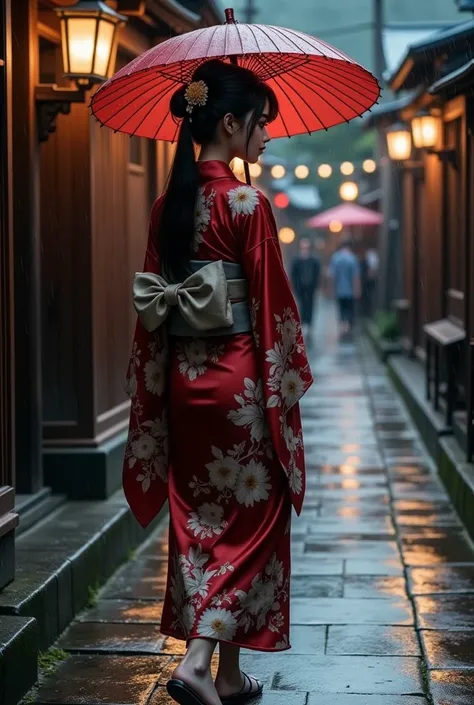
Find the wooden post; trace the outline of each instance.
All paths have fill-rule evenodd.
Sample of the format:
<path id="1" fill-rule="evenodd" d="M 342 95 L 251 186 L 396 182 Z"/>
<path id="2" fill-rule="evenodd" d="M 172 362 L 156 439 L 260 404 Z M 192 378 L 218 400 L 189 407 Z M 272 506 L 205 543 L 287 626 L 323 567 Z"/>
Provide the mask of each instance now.
<path id="1" fill-rule="evenodd" d="M 2 108 L 0 115 L 0 310 L 0 500 L 0 590 L 13 579 L 15 569 L 14 532 L 18 522 L 18 516 L 14 511 L 15 454 L 14 433 L 14 398 L 13 299 L 12 234 L 10 221 L 11 201 L 11 183 L 10 179 L 11 163 L 11 82 L 10 78 L 11 58 L 10 29 L 10 2 L 7 0 L 0 8 L 0 104 Z"/>
<path id="2" fill-rule="evenodd" d="M 39 181 L 38 174 L 39 152 L 36 125 L 35 87 L 38 82 L 37 0 L 15 0 L 11 3 L 12 43 L 12 141 L 14 145 L 12 176 L 13 188 L 13 216 L 15 283 L 15 353 L 16 371 L 15 382 L 16 404 L 16 465 L 17 469 L 16 488 L 19 493 L 34 493 L 42 487 L 41 441 L 42 435 L 41 410 L 42 405 L 41 392 L 40 282 L 40 246 L 38 193 Z"/>

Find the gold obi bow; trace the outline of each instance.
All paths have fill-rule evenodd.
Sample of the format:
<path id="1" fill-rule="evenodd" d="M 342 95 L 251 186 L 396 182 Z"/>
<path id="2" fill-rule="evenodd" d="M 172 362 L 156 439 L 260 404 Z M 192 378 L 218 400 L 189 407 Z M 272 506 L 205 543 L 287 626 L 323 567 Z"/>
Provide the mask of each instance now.
<path id="1" fill-rule="evenodd" d="M 133 299 L 135 309 L 143 326 L 150 332 L 156 329 L 166 320 L 172 307 L 177 307 L 182 317 L 192 328 L 203 331 L 233 326 L 233 314 L 223 262 L 219 260 L 207 264 L 178 284 L 170 284 L 160 275 L 149 272 L 135 273 L 133 288 Z"/>

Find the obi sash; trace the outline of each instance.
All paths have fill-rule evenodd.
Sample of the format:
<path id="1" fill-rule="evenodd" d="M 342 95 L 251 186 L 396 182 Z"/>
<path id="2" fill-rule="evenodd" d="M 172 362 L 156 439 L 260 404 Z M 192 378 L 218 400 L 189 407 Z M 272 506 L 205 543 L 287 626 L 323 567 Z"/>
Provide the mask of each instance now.
<path id="1" fill-rule="evenodd" d="M 168 319 L 168 330 L 171 335 L 200 337 L 230 335 L 251 331 L 251 322 L 247 299 L 248 287 L 240 264 L 231 262 L 191 260 L 189 264 L 191 273 L 184 281 L 177 283 L 169 281 L 162 276 L 151 272 L 136 273 L 133 286 L 133 297 L 134 305 L 141 322 L 148 331 L 153 331 Z"/>

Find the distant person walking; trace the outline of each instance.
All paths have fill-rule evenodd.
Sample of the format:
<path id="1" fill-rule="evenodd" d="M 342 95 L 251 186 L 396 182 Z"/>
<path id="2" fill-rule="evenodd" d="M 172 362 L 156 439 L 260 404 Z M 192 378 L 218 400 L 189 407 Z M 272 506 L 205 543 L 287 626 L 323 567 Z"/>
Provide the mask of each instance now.
<path id="1" fill-rule="evenodd" d="M 363 290 L 363 297 L 365 301 L 365 314 L 370 317 L 374 315 L 375 300 L 377 283 L 379 268 L 379 257 L 377 251 L 373 248 L 371 248 L 366 251 L 364 262 L 365 262 L 366 275 Z"/>
<path id="2" fill-rule="evenodd" d="M 309 339 L 313 317 L 314 309 L 314 301 L 316 292 L 319 286 L 321 265 L 319 259 L 311 253 L 311 241 L 307 238 L 301 238 L 299 245 L 299 255 L 295 257 L 292 264 L 291 275 L 293 289 L 298 302 L 304 335 Z"/>
<path id="3" fill-rule="evenodd" d="M 355 301 L 360 298 L 361 291 L 360 270 L 360 265 L 358 260 L 352 249 L 351 241 L 348 239 L 342 241 L 340 248 L 333 255 L 329 263 L 328 273 L 332 280 L 334 293 L 338 303 L 341 328 L 341 334 L 347 334 L 352 332 L 355 316 Z"/>

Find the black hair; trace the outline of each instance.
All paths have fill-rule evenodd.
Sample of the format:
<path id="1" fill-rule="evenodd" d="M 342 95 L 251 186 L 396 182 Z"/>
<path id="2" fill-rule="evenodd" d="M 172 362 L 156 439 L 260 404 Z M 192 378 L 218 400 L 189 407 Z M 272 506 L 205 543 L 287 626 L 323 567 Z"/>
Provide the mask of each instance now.
<path id="1" fill-rule="evenodd" d="M 185 276 L 191 255 L 195 229 L 195 207 L 199 185 L 199 176 L 193 144 L 204 145 L 213 140 L 219 121 L 229 112 L 237 118 L 241 119 L 253 110 L 252 117 L 248 125 L 247 146 L 268 102 L 269 106 L 268 122 L 274 120 L 278 114 L 278 102 L 273 90 L 248 69 L 214 59 L 199 65 L 193 76 L 192 81 L 204 81 L 208 89 L 208 97 L 205 106 L 195 106 L 191 114 L 186 111 L 188 104 L 185 97 L 186 85 L 179 88 L 173 95 L 170 102 L 171 113 L 175 119 L 182 119 L 173 165 L 166 189 L 157 238 L 157 248 L 160 255 L 163 271 L 175 278 Z"/>

